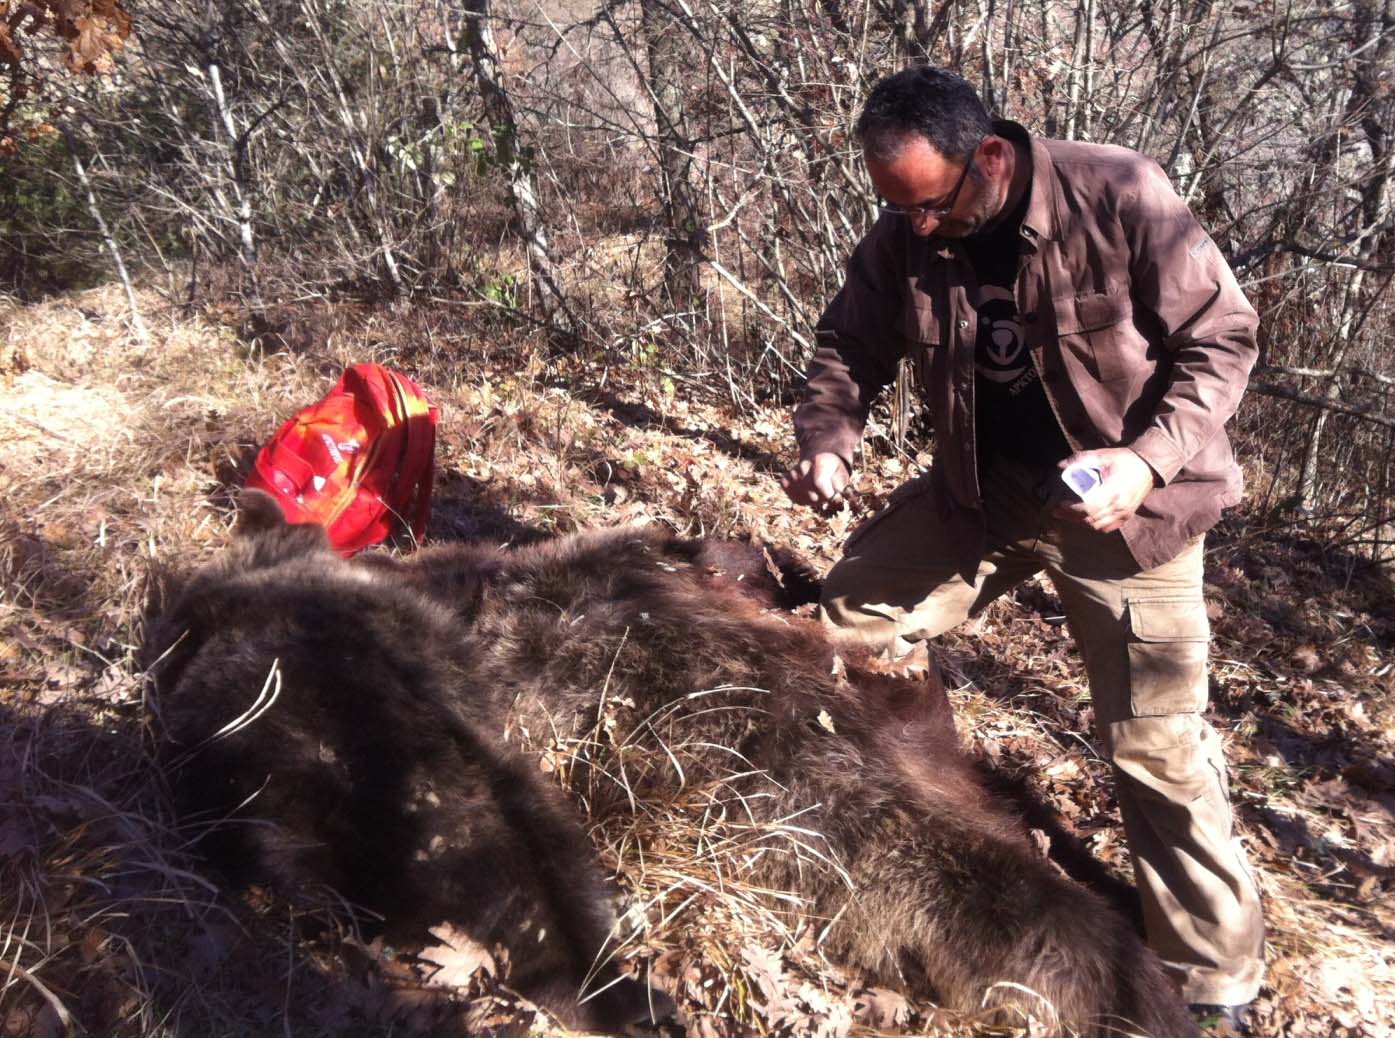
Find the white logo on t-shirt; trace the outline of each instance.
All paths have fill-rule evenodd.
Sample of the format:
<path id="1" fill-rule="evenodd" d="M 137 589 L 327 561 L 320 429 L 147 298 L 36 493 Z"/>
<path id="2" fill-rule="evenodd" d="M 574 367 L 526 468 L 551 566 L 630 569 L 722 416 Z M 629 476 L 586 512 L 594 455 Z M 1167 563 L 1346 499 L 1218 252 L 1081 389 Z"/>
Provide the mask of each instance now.
<path id="1" fill-rule="evenodd" d="M 979 337 L 976 359 L 977 371 L 986 378 L 998 383 L 1009 384 L 1021 377 L 1028 365 L 1024 348 L 1023 327 L 1019 320 L 1013 291 L 1005 287 L 987 285 L 981 286 L 978 306 L 979 324 Z"/>

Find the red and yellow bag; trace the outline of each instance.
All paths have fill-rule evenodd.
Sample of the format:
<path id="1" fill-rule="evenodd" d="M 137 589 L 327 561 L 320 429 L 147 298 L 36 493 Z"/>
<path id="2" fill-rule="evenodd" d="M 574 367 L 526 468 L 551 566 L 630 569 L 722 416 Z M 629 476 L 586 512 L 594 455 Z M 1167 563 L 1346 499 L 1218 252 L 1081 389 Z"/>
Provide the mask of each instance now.
<path id="1" fill-rule="evenodd" d="M 374 363 L 361 363 L 347 369 L 331 392 L 322 400 L 292 416 L 260 451 L 246 485 L 264 490 L 277 499 L 289 523 L 319 523 L 325 527 L 334 550 L 346 556 L 408 528 L 417 542 L 424 533 L 430 509 L 437 410 L 410 379 Z"/>

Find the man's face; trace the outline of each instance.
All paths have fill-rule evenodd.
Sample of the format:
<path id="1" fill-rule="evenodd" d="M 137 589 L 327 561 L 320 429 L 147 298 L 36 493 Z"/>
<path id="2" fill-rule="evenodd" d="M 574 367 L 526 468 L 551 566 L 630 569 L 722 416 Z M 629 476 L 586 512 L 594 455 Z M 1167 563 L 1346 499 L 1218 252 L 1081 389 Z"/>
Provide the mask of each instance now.
<path id="1" fill-rule="evenodd" d="M 879 194 L 887 202 L 902 208 L 940 208 L 950 199 L 965 170 L 966 162 L 946 159 L 921 135 L 913 133 L 905 137 L 899 152 L 890 161 L 881 162 L 864 152 L 864 160 L 871 179 Z M 975 164 L 964 180 L 949 212 L 941 218 L 926 214 L 911 214 L 900 218 L 911 220 L 912 232 L 923 237 L 935 234 L 947 238 L 961 238 L 975 233 L 994 217 L 1001 205 L 989 189 L 991 182 Z"/>

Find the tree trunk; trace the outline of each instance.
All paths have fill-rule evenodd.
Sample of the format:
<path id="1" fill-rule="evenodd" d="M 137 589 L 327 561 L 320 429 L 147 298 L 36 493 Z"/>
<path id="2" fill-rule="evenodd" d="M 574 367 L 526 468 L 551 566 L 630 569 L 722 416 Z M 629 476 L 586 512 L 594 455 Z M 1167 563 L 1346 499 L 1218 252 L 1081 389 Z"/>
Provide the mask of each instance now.
<path id="1" fill-rule="evenodd" d="M 932 9 L 932 0 L 889 0 L 880 5 L 884 18 L 890 29 L 898 51 L 908 63 L 928 59 L 933 47 L 947 27 L 956 0 L 942 0 L 937 11 Z"/>
<path id="2" fill-rule="evenodd" d="M 497 162 L 508 178 L 511 198 L 520 232 L 525 242 L 535 289 L 546 323 L 552 332 L 566 336 L 575 335 L 579 329 L 561 288 L 533 182 L 532 163 L 519 148 L 519 132 L 513 104 L 505 88 L 491 26 L 490 0 L 464 0 L 465 20 L 463 37 L 492 136 Z"/>
<path id="3" fill-rule="evenodd" d="M 1304 454 L 1300 475 L 1297 505 L 1300 511 L 1311 511 L 1316 504 L 1322 438 L 1330 411 L 1322 408 L 1315 416 Z M 1351 343 L 1352 328 L 1359 303 L 1365 271 L 1357 269 L 1349 282 L 1344 296 L 1337 338 L 1331 358 L 1331 365 L 1334 370 L 1342 366 Z M 1327 401 L 1335 401 L 1339 394 L 1338 376 L 1334 374 L 1328 383 L 1324 396 Z"/>
<path id="4" fill-rule="evenodd" d="M 61 131 L 73 163 L 89 211 L 108 249 L 125 292 L 130 310 L 132 326 L 138 341 L 145 342 L 149 337 L 120 248 L 104 218 L 85 167 L 80 158 L 76 142 L 70 130 L 65 125 Z"/>
<path id="5" fill-rule="evenodd" d="M 658 0 L 640 0 L 641 22 L 648 62 L 648 83 L 654 110 L 660 178 L 660 193 L 666 228 L 664 263 L 665 292 L 674 311 L 694 315 L 705 310 L 700 277 L 705 234 L 692 183 L 693 143 L 688 133 L 682 77 L 694 42 Z"/>
<path id="6" fill-rule="evenodd" d="M 1371 265 L 1391 232 L 1386 225 L 1391 210 L 1390 187 L 1395 169 L 1395 152 L 1391 142 L 1395 113 L 1379 82 L 1395 55 L 1395 0 L 1364 0 L 1356 4 L 1357 28 L 1355 43 L 1370 49 L 1355 67 L 1347 117 L 1362 127 L 1370 150 L 1372 174 L 1361 189 L 1362 204 L 1357 208 L 1354 250 L 1359 267 L 1352 275 L 1343 298 L 1337 338 L 1327 366 L 1335 371 L 1342 368 L 1356 343 L 1355 319 L 1362 306 L 1362 288 L 1367 266 Z M 1317 500 L 1319 464 L 1328 411 L 1323 410 L 1315 417 L 1305 450 L 1296 503 L 1301 510 L 1312 510 Z M 1339 397 L 1339 383 L 1335 374 L 1326 387 L 1324 398 L 1331 402 Z"/>

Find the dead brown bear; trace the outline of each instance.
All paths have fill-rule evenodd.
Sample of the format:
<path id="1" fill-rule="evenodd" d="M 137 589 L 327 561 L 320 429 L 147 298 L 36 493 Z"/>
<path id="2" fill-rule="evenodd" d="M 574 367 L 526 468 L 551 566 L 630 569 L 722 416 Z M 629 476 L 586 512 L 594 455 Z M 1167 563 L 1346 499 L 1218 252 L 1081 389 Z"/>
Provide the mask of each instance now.
<path id="1" fill-rule="evenodd" d="M 519 761 L 567 740 L 591 744 L 590 765 L 570 769 L 570 784 L 597 821 L 694 782 L 721 778 L 755 822 L 790 818 L 820 835 L 818 853 L 802 855 L 774 848 L 750 856 L 751 882 L 801 895 L 813 916 L 832 921 L 825 947 L 879 983 L 905 987 L 955 1008 L 1014 1007 L 1090 1034 L 1142 1033 L 1167 1038 L 1198 1033 L 1155 957 L 1105 900 L 1062 877 L 1029 846 L 1020 822 L 992 799 L 959 746 L 944 694 L 928 684 L 872 674 L 856 649 L 835 644 L 821 626 L 764 608 L 777 592 L 752 556 L 642 528 L 580 534 L 514 551 L 465 545 L 429 549 L 408 560 L 339 561 L 309 529 L 288 530 L 254 501 L 253 535 L 194 581 L 152 635 L 164 722 L 183 756 L 240 711 L 275 662 L 283 675 L 280 697 L 261 720 L 208 747 L 242 792 L 264 788 L 245 813 L 276 822 L 314 847 L 290 849 L 258 836 L 281 881 L 322 880 L 392 919 L 412 916 L 413 900 L 435 874 L 446 880 L 433 908 L 488 942 L 494 901 L 557 920 L 537 955 L 573 965 L 564 978 L 574 986 L 600 946 L 605 921 L 597 867 L 555 802 Z M 423 824 L 415 770 L 381 787 L 372 771 L 402 758 L 422 761 L 441 808 Z M 389 859 L 373 846 L 387 830 L 410 852 Z M 418 861 L 430 834 L 444 836 L 451 854 Z M 427 727 L 467 733 L 439 751 Z M 510 900 L 500 880 L 524 877 Z M 205 790 L 195 787 L 192 800 L 213 808 Z M 532 995 L 527 975 L 513 983 Z"/>

